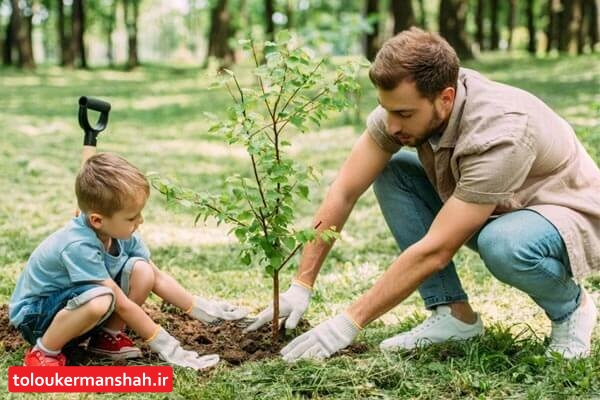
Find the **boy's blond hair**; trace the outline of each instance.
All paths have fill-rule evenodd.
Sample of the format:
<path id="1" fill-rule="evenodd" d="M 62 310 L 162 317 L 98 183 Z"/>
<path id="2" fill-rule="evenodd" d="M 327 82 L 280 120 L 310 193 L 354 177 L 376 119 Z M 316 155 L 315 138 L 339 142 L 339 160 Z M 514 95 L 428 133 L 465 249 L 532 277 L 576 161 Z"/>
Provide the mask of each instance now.
<path id="1" fill-rule="evenodd" d="M 136 200 L 142 194 L 148 197 L 150 192 L 148 180 L 136 167 L 121 157 L 110 153 L 98 153 L 87 160 L 83 165 L 75 181 L 75 192 L 80 210 L 85 213 L 96 212 L 108 217 L 121 210 L 132 201 Z"/>

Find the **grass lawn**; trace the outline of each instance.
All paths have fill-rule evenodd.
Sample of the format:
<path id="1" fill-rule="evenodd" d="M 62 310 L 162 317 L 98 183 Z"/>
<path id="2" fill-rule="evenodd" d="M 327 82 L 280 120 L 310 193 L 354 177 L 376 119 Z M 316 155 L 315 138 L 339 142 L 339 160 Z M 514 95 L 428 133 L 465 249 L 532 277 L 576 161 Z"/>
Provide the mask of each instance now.
<path id="1" fill-rule="evenodd" d="M 202 71 L 148 65 L 130 73 L 109 70 L 67 71 L 49 67 L 30 75 L 8 69 L 0 70 L 0 127 L 0 188 L 0 304 L 7 303 L 20 270 L 37 243 L 68 220 L 76 206 L 72 186 L 80 161 L 82 134 L 77 122 L 77 99 L 81 94 L 110 100 L 112 107 L 108 129 L 99 138 L 99 150 L 118 152 L 145 171 L 156 171 L 176 178 L 185 186 L 217 192 L 231 173 L 250 170 L 242 151 L 207 133 L 206 110 L 219 115 L 229 103 L 227 93 L 207 90 L 212 78 Z M 462 249 L 456 257 L 463 283 L 475 308 L 481 312 L 488 331 L 484 337 L 464 343 L 435 346 L 426 350 L 383 356 L 377 344 L 388 336 L 411 328 L 427 316 L 416 294 L 365 329 L 357 339 L 371 350 L 355 357 L 337 357 L 325 362 L 300 362 L 290 366 L 279 360 L 247 364 L 234 368 L 223 365 L 203 376 L 177 367 L 173 394 L 143 395 L 147 399 L 178 398 L 194 399 L 395 398 L 526 398 L 531 399 L 600 397 L 600 340 L 596 340 L 592 358 L 571 362 L 545 360 L 543 342 L 551 326 L 540 309 L 521 293 L 494 280 L 475 253 Z M 154 191 L 147 207 L 141 232 L 152 250 L 154 261 L 196 293 L 230 299 L 258 311 L 271 300 L 271 280 L 258 269 L 248 269 L 236 261 L 236 242 L 227 235 L 227 228 L 210 222 L 194 227 L 192 214 L 167 208 L 163 198 Z M 596 161 L 600 161 L 600 63 L 597 56 L 544 60 L 490 56 L 470 65 L 493 78 L 532 91 L 570 121 Z M 370 190 L 361 198 L 338 243 L 323 267 L 307 317 L 313 325 L 340 312 L 352 300 L 368 288 L 398 253 Z M 293 139 L 294 156 L 320 168 L 323 179 L 311 189 L 313 201 L 298 205 L 299 223 L 307 226 L 329 183 L 363 127 L 352 112 L 333 116 L 322 128 Z M 10 354 L 0 348 L 0 385 L 7 388 L 7 368 L 21 364 L 24 349 Z M 359 118 L 363 119 L 377 101 L 365 78 Z M 600 277 L 591 277 L 582 283 L 600 305 Z M 40 398 L 96 398 L 100 395 L 39 395 Z M 289 267 L 282 275 L 282 287 L 286 288 L 294 269 Z M 105 395 L 136 399 L 142 395 Z"/>

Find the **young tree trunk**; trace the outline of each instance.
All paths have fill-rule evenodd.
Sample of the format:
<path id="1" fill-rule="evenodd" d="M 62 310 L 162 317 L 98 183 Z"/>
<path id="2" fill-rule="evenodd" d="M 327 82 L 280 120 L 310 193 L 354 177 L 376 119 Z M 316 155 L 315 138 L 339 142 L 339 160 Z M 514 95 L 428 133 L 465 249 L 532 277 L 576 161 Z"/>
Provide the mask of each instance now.
<path id="1" fill-rule="evenodd" d="M 499 47 L 499 43 L 500 37 L 498 19 L 498 0 L 491 0 L 490 5 L 490 25 L 491 23 L 490 30 L 491 30 L 490 35 L 490 50 L 497 50 Z"/>
<path id="2" fill-rule="evenodd" d="M 87 68 L 87 61 L 85 53 L 84 37 L 85 25 L 85 18 L 83 0 L 73 0 L 72 7 L 72 23 L 71 50 L 78 68 Z"/>
<path id="3" fill-rule="evenodd" d="M 378 43 L 377 43 L 379 34 L 378 7 L 378 0 L 367 0 L 365 10 L 365 17 L 369 18 L 374 17 L 376 18 L 370 23 L 371 31 L 365 35 L 365 56 L 369 61 L 373 61 L 379 48 Z"/>
<path id="4" fill-rule="evenodd" d="M 536 33 L 535 19 L 534 10 L 534 0 L 527 0 L 526 7 L 526 12 L 528 35 L 529 35 L 528 39 L 528 43 L 527 50 L 530 54 L 535 55 L 537 50 Z"/>
<path id="5" fill-rule="evenodd" d="M 507 27 L 508 32 L 507 47 L 508 50 L 512 50 L 513 32 L 515 27 L 516 13 L 516 0 L 508 0 Z"/>
<path id="6" fill-rule="evenodd" d="M 17 50 L 18 52 L 18 67 L 25 69 L 35 69 L 35 63 L 33 57 L 31 41 L 31 37 L 29 33 L 29 29 L 28 22 L 23 17 L 19 5 L 19 0 L 11 0 L 12 11 L 14 16 L 13 23 L 13 32 Z"/>
<path id="7" fill-rule="evenodd" d="M 279 313 L 280 315 L 279 306 L 279 271 L 275 269 L 273 276 L 273 307 L 272 332 L 271 330 L 272 336 L 272 343 L 275 344 L 277 343 L 279 335 Z"/>
<path id="8" fill-rule="evenodd" d="M 390 12 L 392 13 L 394 21 L 394 26 L 393 30 L 394 34 L 396 34 L 413 26 L 416 24 L 416 21 L 411 1 L 401 0 L 390 0 Z"/>
<path id="9" fill-rule="evenodd" d="M 465 30 L 466 15 L 468 8 L 468 0 L 441 0 L 440 4 L 439 21 L 440 33 L 456 51 L 458 56 L 464 60 L 473 58 L 473 54 Z"/>
<path id="10" fill-rule="evenodd" d="M 274 41 L 275 35 L 275 28 L 273 19 L 273 15 L 275 12 L 274 4 L 274 0 L 265 0 L 264 5 L 265 3 L 265 32 L 267 40 Z"/>
<path id="11" fill-rule="evenodd" d="M 485 10 L 485 6 L 486 2 L 483 0 L 477 0 L 475 14 L 475 26 L 476 24 L 475 40 L 479 47 L 480 51 L 486 50 L 485 40 L 484 21 Z"/>
<path id="12" fill-rule="evenodd" d="M 128 54 L 127 69 L 132 69 L 138 67 L 139 63 L 137 43 L 137 35 L 138 33 L 137 24 L 139 9 L 139 0 L 124 0 L 123 7 L 124 5 L 124 17 L 127 30 L 128 42 Z"/>

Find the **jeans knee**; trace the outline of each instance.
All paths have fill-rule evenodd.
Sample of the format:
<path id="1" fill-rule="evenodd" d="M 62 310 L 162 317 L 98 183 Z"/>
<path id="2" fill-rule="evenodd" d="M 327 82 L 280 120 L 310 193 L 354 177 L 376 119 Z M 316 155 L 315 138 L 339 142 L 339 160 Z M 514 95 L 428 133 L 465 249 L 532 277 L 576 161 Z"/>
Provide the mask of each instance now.
<path id="1" fill-rule="evenodd" d="M 377 177 L 373 185 L 374 192 L 378 200 L 384 197 L 391 190 L 396 190 L 404 183 L 409 183 L 409 182 L 413 176 L 424 175 L 423 169 L 416 155 L 413 153 L 405 151 L 400 151 L 392 157 L 382 172 Z"/>
<path id="2" fill-rule="evenodd" d="M 503 235 L 497 235 L 492 232 L 484 230 L 480 235 L 477 241 L 478 253 L 489 271 L 498 279 L 506 283 L 510 283 L 511 279 L 515 277 L 515 273 L 520 264 L 516 261 L 518 257 L 520 245 L 509 236 Z"/>

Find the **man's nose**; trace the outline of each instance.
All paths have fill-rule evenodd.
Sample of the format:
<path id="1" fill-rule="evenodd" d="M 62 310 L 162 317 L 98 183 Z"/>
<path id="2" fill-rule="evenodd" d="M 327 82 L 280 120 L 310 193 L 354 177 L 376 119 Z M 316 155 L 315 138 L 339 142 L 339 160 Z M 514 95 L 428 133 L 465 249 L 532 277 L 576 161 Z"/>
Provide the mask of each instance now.
<path id="1" fill-rule="evenodd" d="M 398 118 L 394 118 L 393 116 L 388 116 L 388 133 L 392 135 L 401 133 L 402 129 L 402 126 Z"/>

